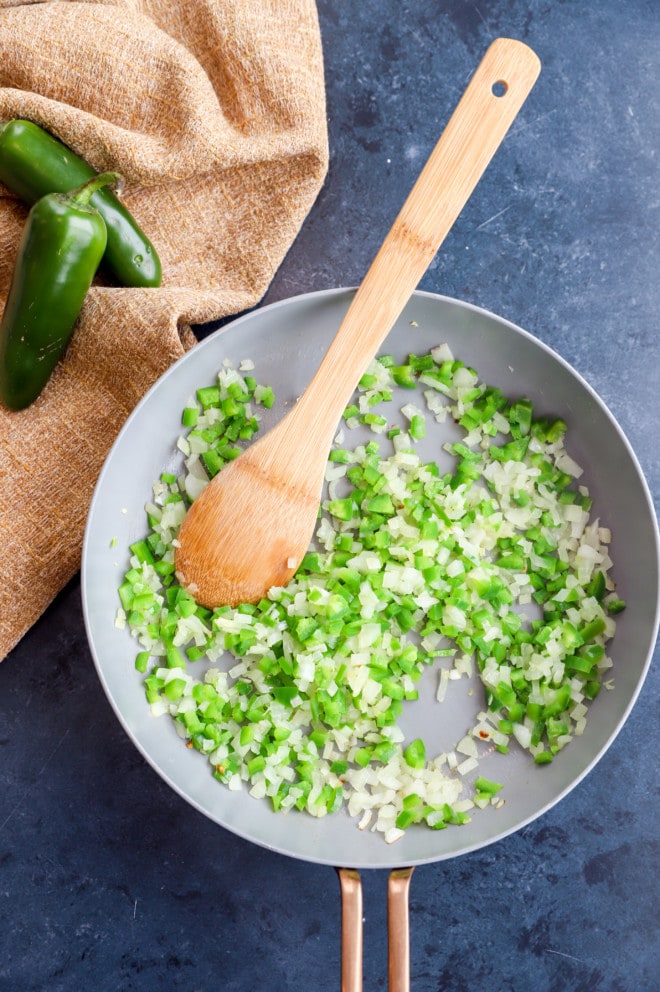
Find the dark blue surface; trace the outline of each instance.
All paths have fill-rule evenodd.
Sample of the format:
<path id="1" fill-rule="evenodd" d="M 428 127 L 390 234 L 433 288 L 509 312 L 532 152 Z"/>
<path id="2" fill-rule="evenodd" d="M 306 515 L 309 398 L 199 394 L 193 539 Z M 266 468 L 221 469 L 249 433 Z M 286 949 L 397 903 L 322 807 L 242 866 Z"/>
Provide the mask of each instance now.
<path id="1" fill-rule="evenodd" d="M 319 0 L 326 64 L 331 163 L 326 186 L 268 292 L 266 303 L 311 290 L 358 283 L 489 42 L 501 33 L 527 41 L 541 57 L 544 72 L 516 124 L 428 273 L 421 288 L 468 300 L 516 322 L 555 348 L 598 391 L 628 436 L 656 497 L 660 492 L 658 388 L 659 375 L 660 5 L 656 0 L 501 0 L 472 3 L 465 0 Z M 95 674 L 84 633 L 78 582 L 74 580 L 0 668 L 0 992 L 152 992 L 335 990 L 339 988 L 339 888 L 333 869 L 305 864 L 256 848 L 213 825 L 172 793 L 138 755 L 109 708 Z M 657 887 L 658 849 L 657 751 L 658 656 L 631 716 L 611 749 L 585 781 L 547 815 L 503 842 L 455 860 L 416 869 L 411 888 L 412 992 L 649 992 L 660 989 Z M 365 989 L 387 988 L 385 872 L 365 872 Z"/>

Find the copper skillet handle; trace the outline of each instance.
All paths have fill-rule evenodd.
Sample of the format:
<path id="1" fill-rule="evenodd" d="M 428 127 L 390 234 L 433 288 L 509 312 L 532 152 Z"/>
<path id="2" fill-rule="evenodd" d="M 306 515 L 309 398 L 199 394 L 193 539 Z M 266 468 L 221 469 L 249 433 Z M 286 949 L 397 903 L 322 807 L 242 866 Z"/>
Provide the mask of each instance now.
<path id="1" fill-rule="evenodd" d="M 362 992 L 363 967 L 362 962 L 362 926 L 363 908 L 361 878 L 357 870 L 338 867 L 337 872 L 340 882 L 342 911 L 341 916 L 341 992 Z"/>
<path id="2" fill-rule="evenodd" d="M 409 889 L 413 867 L 392 870 L 388 882 L 388 972 L 389 992 L 410 992 Z M 363 908 L 361 878 L 357 869 L 337 868 L 340 883 L 342 906 L 341 929 L 341 992 L 362 992 L 363 967 L 362 962 L 362 920 Z"/>
<path id="3" fill-rule="evenodd" d="M 390 874 L 388 884 L 388 992 L 410 992 L 410 952 L 409 929 L 409 889 L 413 870 L 412 866 L 393 870 Z"/>

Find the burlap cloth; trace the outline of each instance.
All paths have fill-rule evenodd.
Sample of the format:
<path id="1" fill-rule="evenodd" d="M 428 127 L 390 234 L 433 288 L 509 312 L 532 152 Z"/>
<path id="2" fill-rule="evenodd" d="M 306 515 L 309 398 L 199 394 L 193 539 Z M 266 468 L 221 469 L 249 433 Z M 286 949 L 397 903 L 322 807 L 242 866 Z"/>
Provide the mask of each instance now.
<path id="1" fill-rule="evenodd" d="M 6 655 L 78 569 L 87 510 L 100 467 L 122 423 L 152 382 L 196 340 L 190 327 L 247 309 L 260 300 L 316 197 L 328 167 L 322 52 L 314 0 L 88 0 L 84 2 L 9 3 L 0 0 L 0 122 L 18 117 L 31 119 L 56 135 L 98 170 L 116 169 L 126 177 L 124 201 L 159 251 L 164 271 L 161 289 L 121 289 L 102 279 L 91 290 L 64 359 L 39 399 L 25 411 L 10 413 L 0 405 L 0 659 Z M 4 306 L 26 209 L 0 185 L 0 308 Z"/>

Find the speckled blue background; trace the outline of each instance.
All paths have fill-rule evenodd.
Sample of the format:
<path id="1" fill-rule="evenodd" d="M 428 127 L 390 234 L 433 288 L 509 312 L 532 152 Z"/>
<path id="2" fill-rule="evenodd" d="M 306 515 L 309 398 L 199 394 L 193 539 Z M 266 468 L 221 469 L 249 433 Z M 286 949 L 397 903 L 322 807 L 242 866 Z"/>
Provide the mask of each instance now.
<path id="1" fill-rule="evenodd" d="M 358 283 L 488 43 L 501 33 L 527 41 L 542 57 L 543 73 L 523 112 L 425 278 L 421 288 L 468 300 L 513 320 L 555 348 L 598 391 L 632 442 L 654 495 L 660 492 L 658 385 L 659 380 L 660 4 L 657 0 L 355 0 L 318 0 L 326 63 L 331 162 L 326 186 L 267 294 L 266 303 L 311 290 Z M 339 989 L 339 888 L 333 870 L 271 854 L 230 835 L 187 806 L 146 765 L 114 718 L 97 679 L 84 634 L 78 580 L 71 583 L 0 668 L 0 992 L 211 992 L 284 992 Z M 411 985 L 413 992 L 653 992 L 660 987 L 657 890 L 659 805 L 657 799 L 658 657 L 631 715 L 611 749 L 585 781 L 542 819 L 481 852 L 415 870 L 411 892 Z M 365 989 L 387 988 L 385 872 L 365 872 Z"/>

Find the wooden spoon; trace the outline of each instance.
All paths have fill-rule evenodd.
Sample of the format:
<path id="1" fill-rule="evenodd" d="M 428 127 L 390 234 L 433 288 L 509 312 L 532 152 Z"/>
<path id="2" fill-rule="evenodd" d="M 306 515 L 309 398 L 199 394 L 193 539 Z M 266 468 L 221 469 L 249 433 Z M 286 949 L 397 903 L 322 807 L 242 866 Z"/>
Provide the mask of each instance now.
<path id="1" fill-rule="evenodd" d="M 371 266 L 314 377 L 295 407 L 273 428 L 215 476 L 188 510 L 179 534 L 175 559 L 177 579 L 201 604 L 209 607 L 259 601 L 271 587 L 285 585 L 295 572 L 309 546 L 315 528 L 328 454 L 341 417 L 364 371 L 393 326 L 507 132 L 540 73 L 540 61 L 533 51 L 521 42 L 500 37 L 489 47 Z"/>

